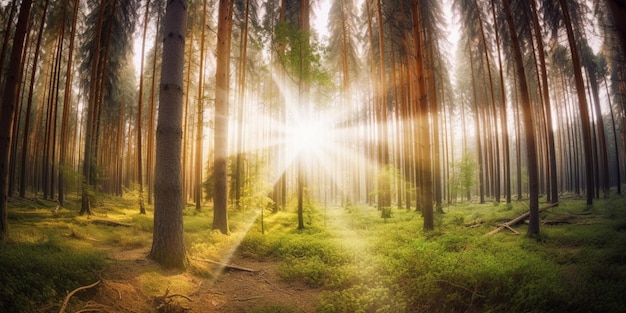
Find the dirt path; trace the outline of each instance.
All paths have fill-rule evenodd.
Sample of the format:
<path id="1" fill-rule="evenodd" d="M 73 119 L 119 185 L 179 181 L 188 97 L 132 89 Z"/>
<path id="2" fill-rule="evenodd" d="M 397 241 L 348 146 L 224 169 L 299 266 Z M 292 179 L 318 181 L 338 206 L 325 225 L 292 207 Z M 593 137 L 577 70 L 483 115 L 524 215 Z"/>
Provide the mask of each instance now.
<path id="1" fill-rule="evenodd" d="M 111 251 L 108 256 L 111 264 L 103 275 L 103 282 L 88 300 L 74 305 L 73 310 L 93 309 L 103 312 L 215 312 L 224 313 L 245 312 L 272 308 L 281 312 L 313 312 L 322 290 L 308 287 L 303 284 L 283 282 L 277 272 L 279 263 L 275 261 L 262 262 L 244 258 L 235 253 L 229 263 L 235 265 L 256 270 L 253 272 L 225 269 L 218 275 L 213 276 L 206 273 L 220 270 L 211 264 L 204 267 L 201 261 L 192 261 L 196 267 L 184 272 L 170 272 L 162 270 L 157 264 L 144 258 L 148 251 L 144 249 L 125 251 Z M 157 298 L 164 296 L 169 288 L 167 299 Z M 196 273 L 203 270 L 207 272 Z"/>

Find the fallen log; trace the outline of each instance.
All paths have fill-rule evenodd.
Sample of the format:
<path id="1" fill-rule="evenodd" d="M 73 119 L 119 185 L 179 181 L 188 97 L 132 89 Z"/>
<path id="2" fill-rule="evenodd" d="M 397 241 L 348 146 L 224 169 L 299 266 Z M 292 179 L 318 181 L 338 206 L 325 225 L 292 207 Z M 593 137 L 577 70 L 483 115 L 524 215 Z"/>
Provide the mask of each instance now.
<path id="1" fill-rule="evenodd" d="M 512 230 L 512 226 L 513 226 L 519 223 L 525 219 L 530 215 L 530 211 L 523 214 L 506 223 L 500 225 L 495 229 L 485 235 L 493 235 L 506 228 Z M 553 203 L 538 209 L 540 213 L 541 212 L 558 205 L 558 203 Z"/>
<path id="2" fill-rule="evenodd" d="M 558 218 L 542 220 L 541 223 L 544 225 L 552 225 L 567 224 L 571 224 L 570 219 L 572 219 L 572 215 L 568 215 L 566 216 Z"/>
<path id="3" fill-rule="evenodd" d="M 115 226 L 115 227 L 119 226 L 128 227 L 132 227 L 132 225 L 130 224 L 108 220 L 98 219 L 90 220 L 90 222 L 93 224 L 97 224 L 107 226 Z"/>
<path id="4" fill-rule="evenodd" d="M 248 272 L 252 272 L 254 273 L 259 271 L 254 269 L 239 266 L 235 265 L 227 264 L 207 259 L 196 258 L 192 258 L 195 260 L 213 264 L 224 268 Z"/>

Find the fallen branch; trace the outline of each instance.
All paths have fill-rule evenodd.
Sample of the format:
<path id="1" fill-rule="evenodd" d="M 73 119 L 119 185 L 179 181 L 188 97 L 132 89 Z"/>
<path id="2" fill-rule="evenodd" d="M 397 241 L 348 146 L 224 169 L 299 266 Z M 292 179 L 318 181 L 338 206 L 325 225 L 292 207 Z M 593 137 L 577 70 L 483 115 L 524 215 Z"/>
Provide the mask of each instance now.
<path id="1" fill-rule="evenodd" d="M 60 313 L 64 313 L 67 306 L 71 297 L 78 292 L 82 290 L 84 290 L 92 288 L 101 283 L 101 280 L 98 280 L 98 281 L 90 285 L 84 286 L 79 287 L 75 289 L 67 295 L 59 312 Z"/>
<path id="2" fill-rule="evenodd" d="M 512 230 L 511 226 L 513 226 L 519 223 L 525 219 L 530 215 L 530 212 L 527 212 L 506 223 L 502 224 L 497 228 L 486 234 L 487 235 L 492 235 L 499 232 L 500 231 L 505 228 L 510 229 Z M 539 212 L 541 212 L 558 205 L 558 203 L 553 203 L 541 208 L 539 208 Z"/>
<path id="3" fill-rule="evenodd" d="M 235 265 L 227 264 L 207 259 L 196 258 L 192 258 L 195 260 L 209 263 L 214 264 L 220 266 L 224 268 L 242 271 L 255 273 L 259 271 L 254 269 L 239 266 Z"/>
<path id="4" fill-rule="evenodd" d="M 251 296 L 253 297 L 241 298 L 236 298 L 238 297 L 231 298 L 231 300 L 236 301 L 243 301 L 241 302 L 246 301 L 258 299 L 263 297 L 261 296 Z"/>
<path id="5" fill-rule="evenodd" d="M 288 295 L 293 296 L 294 294 L 280 288 L 273 285 L 270 281 L 265 278 L 262 279 L 273 288 Z"/>
<path id="6" fill-rule="evenodd" d="M 547 220 L 543 220 L 540 222 L 544 225 L 551 225 L 566 224 L 570 224 L 570 222 L 569 220 L 573 217 L 570 215 L 559 218 L 551 219 Z"/>
<path id="7" fill-rule="evenodd" d="M 57 214 L 61 206 L 61 204 L 59 200 L 57 200 L 57 204 L 55 208 L 52 212 L 54 213 L 52 214 Z"/>
<path id="8" fill-rule="evenodd" d="M 98 224 L 108 226 L 115 226 L 132 227 L 132 225 L 130 224 L 119 222 L 108 220 L 98 219 L 94 219 L 96 220 L 91 220 L 91 223 L 96 224 Z"/>
<path id="9" fill-rule="evenodd" d="M 484 222 L 482 221 L 475 221 L 469 224 L 465 224 L 465 227 L 472 228 L 480 227 Z"/>

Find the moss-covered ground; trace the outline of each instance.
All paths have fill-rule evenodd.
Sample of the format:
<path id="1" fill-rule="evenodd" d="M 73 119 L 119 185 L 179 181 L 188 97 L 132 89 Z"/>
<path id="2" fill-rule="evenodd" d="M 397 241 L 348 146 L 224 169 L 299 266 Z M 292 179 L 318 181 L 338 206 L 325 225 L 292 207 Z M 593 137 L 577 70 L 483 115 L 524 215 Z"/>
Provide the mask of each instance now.
<path id="1" fill-rule="evenodd" d="M 500 224 L 526 212 L 525 202 L 488 204 L 462 203 L 443 207 L 444 213 L 437 214 L 435 231 L 424 231 L 420 212 L 393 207 L 391 218 L 382 219 L 379 211 L 369 206 L 340 207 L 310 204 L 305 213 L 306 229 L 297 231 L 297 218 L 293 210 L 272 214 L 258 209 L 230 210 L 231 235 L 223 235 L 210 229 L 212 217 L 210 206 L 197 211 L 191 206 L 184 209 L 185 242 L 191 264 L 186 272 L 167 272 L 144 258 L 151 246 L 152 217 L 150 205 L 147 215 L 139 215 L 135 194 L 129 194 L 122 198 L 102 197 L 91 217 L 77 215 L 79 201 L 70 199 L 57 213 L 52 213 L 56 203 L 34 198 L 12 200 L 9 205 L 9 241 L 0 244 L 0 312 L 57 312 L 69 291 L 101 279 L 107 282 L 106 288 L 78 293 L 68 304 L 75 311 L 90 307 L 102 312 L 124 311 L 149 312 L 158 310 L 150 301 L 170 289 L 195 301 L 188 308 L 193 312 L 236 312 L 297 312 L 314 310 L 318 312 L 626 312 L 626 221 L 626 197 L 618 195 L 597 199 L 592 206 L 586 206 L 583 199 L 565 194 L 558 205 L 541 213 L 542 220 L 553 222 L 542 226 L 539 238 L 525 237 L 526 227 L 523 223 L 513 227 L 521 236 L 505 229 L 494 235 L 485 235 Z M 233 259 L 250 267 L 268 269 L 260 273 L 220 276 L 223 271 L 202 261 L 208 259 L 228 264 Z M 246 287 L 250 280 L 263 283 L 267 290 L 257 289 L 259 296 L 227 295 L 225 291 Z M 115 303 L 104 303 L 107 288 L 114 291 L 110 297 L 124 299 Z M 299 294 L 309 297 L 308 303 L 295 301 Z"/>

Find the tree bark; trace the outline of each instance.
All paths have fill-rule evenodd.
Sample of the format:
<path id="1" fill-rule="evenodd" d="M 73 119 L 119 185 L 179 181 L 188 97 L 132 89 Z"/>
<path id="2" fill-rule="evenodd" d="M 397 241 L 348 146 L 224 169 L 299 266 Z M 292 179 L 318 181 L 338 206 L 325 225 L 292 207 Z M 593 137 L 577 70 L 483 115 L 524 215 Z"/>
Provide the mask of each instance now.
<path id="1" fill-rule="evenodd" d="M 8 180 L 9 158 L 11 142 L 13 136 L 12 131 L 14 120 L 14 113 L 18 94 L 17 92 L 21 78 L 22 58 L 22 53 L 25 46 L 25 39 L 28 28 L 32 0 L 23 0 L 21 4 L 15 33 L 6 82 L 2 99 L 2 105 L 0 113 L 0 214 L 0 241 L 4 241 L 8 233 L 7 212 L 8 188 Z"/>
<path id="2" fill-rule="evenodd" d="M 90 74 L 90 80 L 87 110 L 87 117 L 84 141 L 83 160 L 83 169 L 81 203 L 80 215 L 86 214 L 91 215 L 90 197 L 92 178 L 91 180 L 92 173 L 91 172 L 93 159 L 95 155 L 94 148 L 94 140 L 97 106 L 98 102 L 97 97 L 99 93 L 97 92 L 99 77 L 100 45 L 104 12 L 104 6 L 105 0 L 101 0 L 99 6 L 98 23 L 96 27 L 96 39 L 95 37 Z"/>
<path id="3" fill-rule="evenodd" d="M 198 212 L 201 210 L 202 198 L 202 164 L 203 137 L 204 111 L 204 97 L 203 93 L 204 87 L 204 63 L 205 47 L 206 11 L 207 1 L 203 0 L 203 8 L 201 28 L 199 58 L 200 56 L 199 62 L 198 82 L 197 107 L 196 139 L 194 173 L 193 195 L 194 195 L 195 208 Z"/>
<path id="4" fill-rule="evenodd" d="M 143 112 L 143 95 L 144 73 L 144 67 L 145 49 L 147 30 L 149 19 L 149 14 L 150 0 L 147 0 L 145 9 L 141 51 L 140 60 L 140 64 L 138 101 L 138 105 L 136 123 L 136 137 L 137 145 L 136 149 L 137 157 L 136 165 L 137 169 L 137 179 L 139 186 L 139 210 L 140 214 L 146 214 L 143 195 L 144 194 L 143 173 L 143 161 L 142 152 L 143 146 L 142 141 L 143 133 L 142 135 Z M 156 56 L 156 50 L 155 52 L 155 58 Z"/>
<path id="5" fill-rule="evenodd" d="M 511 9 L 509 0 L 504 0 L 503 3 L 505 16 L 510 34 L 516 68 L 516 72 L 518 80 L 520 92 L 526 143 L 528 180 L 529 190 L 529 221 L 528 234 L 532 236 L 539 236 L 539 231 L 538 181 L 538 171 L 537 152 L 535 135 L 533 126 L 534 120 L 528 87 L 525 74 L 524 63 L 521 47 Z"/>
<path id="6" fill-rule="evenodd" d="M 533 14 L 533 22 L 535 34 L 535 38 L 537 43 L 538 57 L 541 73 L 541 85 L 546 123 L 548 158 L 549 156 L 549 166 L 550 194 L 549 198 L 551 203 L 558 203 L 558 187 L 556 159 L 556 152 L 554 140 L 554 132 L 552 122 L 552 113 L 550 95 L 550 91 L 548 81 L 544 47 L 538 15 L 535 0 L 530 0 Z"/>
<path id="7" fill-rule="evenodd" d="M 228 223 L 227 200 L 227 189 L 228 127 L 229 96 L 230 90 L 229 86 L 231 37 L 233 2 L 232 0 L 219 0 L 217 44 L 216 79 L 215 120 L 214 145 L 214 176 L 215 180 L 214 203 L 213 229 L 218 229 L 224 234 L 228 234 L 229 230 Z"/>
<path id="8" fill-rule="evenodd" d="M 413 36 L 415 59 L 415 69 L 417 77 L 417 117 L 419 132 L 418 136 L 419 140 L 419 145 L 416 150 L 420 160 L 419 168 L 422 193 L 422 212 L 424 223 L 424 230 L 434 230 L 433 199 L 432 165 L 431 156 L 430 128 L 428 115 L 430 110 L 427 97 L 426 84 L 426 74 L 424 68 L 424 50 L 423 46 L 424 40 L 422 23 L 419 4 L 419 1 L 413 1 L 412 4 L 411 14 L 413 22 Z"/>
<path id="9" fill-rule="evenodd" d="M 69 148 L 69 118 L 71 103 L 71 87 L 74 73 L 73 70 L 73 60 L 74 52 L 75 36 L 80 0 L 75 0 L 72 11 L 72 24 L 70 32 L 70 39 L 68 61 L 65 86 L 64 102 L 63 109 L 60 143 L 59 172 L 58 183 L 58 199 L 61 205 L 63 205 L 65 196 L 65 189 L 64 174 L 67 169 L 67 156 Z"/>
<path id="10" fill-rule="evenodd" d="M 182 213 L 183 207 L 181 165 L 183 78 L 185 39 L 187 0 L 174 0 L 168 2 L 166 12 L 164 25 L 165 29 L 163 44 L 160 92 L 156 147 L 155 188 L 155 202 L 153 242 L 149 257 L 166 268 L 185 268 L 187 261 L 183 237 L 183 220 Z"/>
<path id="11" fill-rule="evenodd" d="M 574 33 L 567 0 L 559 0 L 563 12 L 564 22 L 566 27 L 568 40 L 573 64 L 574 75 L 578 98 L 583 139 L 585 161 L 586 195 L 586 204 L 590 206 L 593 202 L 595 182 L 594 184 L 593 155 L 593 151 L 591 133 L 591 125 L 588 105 L 585 93 L 585 87 L 581 67 L 581 63 Z"/>

